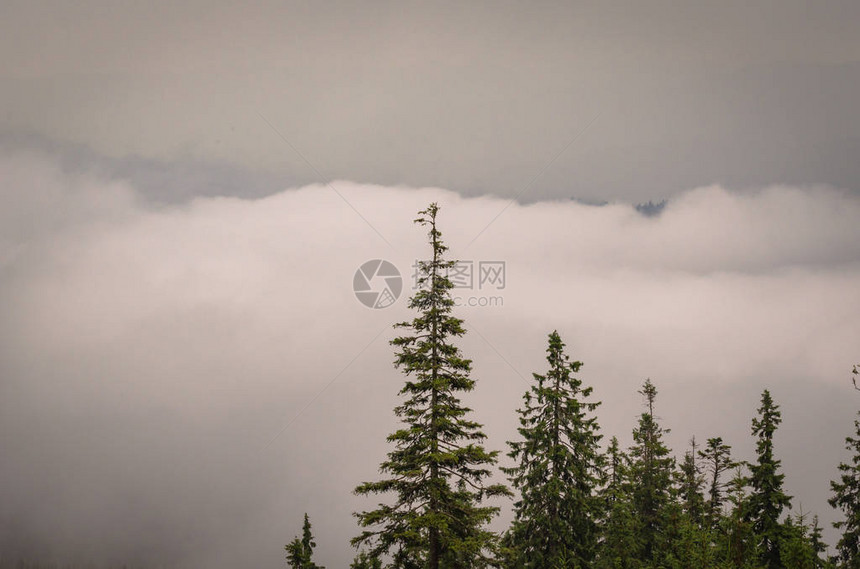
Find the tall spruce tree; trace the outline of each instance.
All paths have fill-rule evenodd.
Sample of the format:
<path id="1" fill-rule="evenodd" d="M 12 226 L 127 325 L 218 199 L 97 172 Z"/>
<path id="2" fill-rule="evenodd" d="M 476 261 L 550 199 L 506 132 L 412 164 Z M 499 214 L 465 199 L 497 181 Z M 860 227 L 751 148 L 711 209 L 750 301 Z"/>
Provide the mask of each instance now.
<path id="1" fill-rule="evenodd" d="M 641 415 L 637 426 L 633 432 L 634 443 L 630 450 L 631 461 L 632 501 L 633 513 L 638 520 L 639 534 L 643 561 L 647 563 L 659 563 L 667 545 L 665 541 L 671 520 L 670 506 L 673 499 L 673 477 L 675 462 L 663 440 L 664 434 L 670 432 L 660 427 L 654 415 L 654 406 L 658 390 L 648 378 L 639 392 L 644 398 L 648 411 Z"/>
<path id="2" fill-rule="evenodd" d="M 736 464 L 734 474 L 726 486 L 727 500 L 731 507 L 730 511 L 722 521 L 722 531 L 721 536 L 724 541 L 720 545 L 727 567 L 739 569 L 761 569 L 756 551 L 756 536 L 753 530 L 753 524 L 745 519 L 749 506 L 749 496 L 747 492 L 749 484 L 749 477 L 745 475 L 744 470 L 749 466 L 744 461 Z"/>
<path id="3" fill-rule="evenodd" d="M 831 506 L 840 510 L 845 518 L 833 524 L 836 529 L 840 530 L 841 534 L 836 546 L 837 554 L 836 558 L 840 567 L 852 569 L 860 569 L 860 420 L 854 419 L 855 435 L 845 438 L 845 448 L 852 453 L 850 462 L 841 462 L 838 467 L 840 474 L 838 481 L 831 481 L 830 485 L 833 495 L 828 501 Z"/>
<path id="4" fill-rule="evenodd" d="M 757 418 L 752 419 L 752 434 L 757 437 L 757 461 L 750 465 L 750 481 L 751 491 L 747 505 L 746 520 L 752 523 L 752 528 L 757 540 L 757 547 L 761 563 L 768 569 L 778 569 L 783 567 L 780 548 L 783 531 L 780 518 L 784 509 L 791 506 L 791 497 L 785 494 L 782 489 L 784 477 L 779 471 L 781 462 L 774 457 L 774 434 L 781 421 L 779 406 L 775 404 L 768 390 L 763 391 Z"/>
<path id="5" fill-rule="evenodd" d="M 702 525 L 705 511 L 705 503 L 702 493 L 704 482 L 700 465 L 696 462 L 698 446 L 694 436 L 690 442 L 691 449 L 686 452 L 680 467 L 679 491 L 684 513 L 694 525 Z"/>
<path id="6" fill-rule="evenodd" d="M 726 472 L 736 468 L 737 464 L 731 460 L 731 446 L 724 443 L 721 437 L 708 438 L 704 449 L 698 452 L 699 457 L 703 460 L 705 473 L 707 473 L 708 481 L 707 499 L 705 507 L 707 523 L 713 528 L 718 525 L 722 513 L 724 493 L 729 481 L 725 479 Z"/>
<path id="7" fill-rule="evenodd" d="M 825 568 L 833 568 L 834 566 L 826 556 L 826 553 L 828 548 L 826 544 L 823 540 L 823 530 L 820 525 L 818 516 L 814 514 L 812 525 L 810 529 L 809 536 L 810 543 L 815 556 L 816 567 L 820 569 Z"/>
<path id="8" fill-rule="evenodd" d="M 497 537 L 484 526 L 498 513 L 499 508 L 481 505 L 486 497 L 511 494 L 503 484 L 484 484 L 497 460 L 497 451 L 489 452 L 481 445 L 485 437 L 480 424 L 467 418 L 470 410 L 461 403 L 458 395 L 472 390 L 475 382 L 470 377 L 471 361 L 462 357 L 460 349 L 451 341 L 465 333 L 461 320 L 450 315 L 454 302 L 451 296 L 452 283 L 446 274 L 455 263 L 444 259 L 446 249 L 436 224 L 439 207 L 434 203 L 420 213 L 415 223 L 427 227 L 432 253 L 431 260 L 419 262 L 419 290 L 410 300 L 409 307 L 419 312 L 413 320 L 395 325 L 411 332 L 391 341 L 398 348 L 394 364 L 408 377 L 400 393 L 406 400 L 394 410 L 404 425 L 387 438 L 394 447 L 379 470 L 389 476 L 381 481 L 361 483 L 354 491 L 359 495 L 394 494 L 393 503 L 379 505 L 376 509 L 355 514 L 364 531 L 352 540 L 353 546 L 368 545 L 370 557 L 391 556 L 390 567 L 408 569 L 470 568 L 484 566 L 489 560 Z"/>
<path id="9" fill-rule="evenodd" d="M 817 515 L 813 516 L 811 524 L 806 521 L 807 516 L 801 511 L 797 515 L 788 517 L 783 525 L 784 535 L 781 545 L 782 561 L 787 569 L 830 569 L 834 567 L 829 561 L 821 557 L 827 548 L 823 542 Z"/>
<path id="10" fill-rule="evenodd" d="M 637 520 L 632 513 L 631 496 L 632 488 L 629 477 L 629 458 L 620 447 L 618 439 L 613 436 L 606 453 L 606 482 L 600 493 L 603 510 L 603 515 L 600 526 L 600 536 L 597 559 L 595 567 L 599 569 L 634 569 L 640 566 L 641 548 Z"/>
<path id="11" fill-rule="evenodd" d="M 507 541 L 513 566 L 523 568 L 590 567 L 594 561 L 598 537 L 597 526 L 601 511 L 600 502 L 597 492 L 602 482 L 603 457 L 600 452 L 597 420 L 593 413 L 600 403 L 587 401 L 593 388 L 582 386 L 582 381 L 576 377 L 582 364 L 578 361 L 570 361 L 564 350 L 565 345 L 556 330 L 549 336 L 547 355 L 549 369 L 545 375 L 533 374 L 535 384 L 524 394 L 524 405 L 519 411 L 521 440 L 509 443 L 511 450 L 509 454 L 518 464 L 514 467 L 503 469 L 509 476 L 512 485 L 521 495 L 514 508 L 515 517 Z"/>
<path id="12" fill-rule="evenodd" d="M 816 569 L 817 558 L 808 535 L 809 528 L 802 515 L 796 517 L 788 516 L 783 525 L 783 534 L 780 543 L 780 554 L 782 565 L 788 569 Z"/>
<path id="13" fill-rule="evenodd" d="M 292 542 L 285 546 L 287 553 L 286 557 L 288 565 L 293 569 L 325 569 L 324 567 L 318 566 L 312 561 L 313 550 L 316 546 L 312 533 L 308 514 L 305 512 L 304 517 L 301 539 L 297 535 Z"/>

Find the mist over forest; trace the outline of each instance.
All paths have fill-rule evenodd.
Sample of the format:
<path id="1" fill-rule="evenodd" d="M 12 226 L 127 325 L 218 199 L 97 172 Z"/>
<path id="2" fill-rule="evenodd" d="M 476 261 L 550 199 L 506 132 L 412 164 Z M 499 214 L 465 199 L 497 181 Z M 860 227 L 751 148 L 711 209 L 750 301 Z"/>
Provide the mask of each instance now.
<path id="1" fill-rule="evenodd" d="M 860 355 L 860 112 L 860 4 L 848 1 L 687 4 L 672 2 L 442 2 L 396 5 L 383 1 L 137 2 L 9 0 L 0 11 L 0 568 L 95 568 L 372 567 L 436 568 L 857 567 L 855 446 Z"/>

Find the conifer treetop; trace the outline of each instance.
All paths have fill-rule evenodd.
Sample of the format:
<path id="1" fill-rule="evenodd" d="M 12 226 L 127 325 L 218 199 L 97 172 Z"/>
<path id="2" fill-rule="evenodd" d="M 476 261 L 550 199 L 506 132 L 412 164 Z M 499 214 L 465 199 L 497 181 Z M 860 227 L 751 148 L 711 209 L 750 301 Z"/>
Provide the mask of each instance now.
<path id="1" fill-rule="evenodd" d="M 465 358 L 453 340 L 465 334 L 461 319 L 450 315 L 454 303 L 449 291 L 454 287 L 445 273 L 455 262 L 444 260 L 445 246 L 435 223 L 439 207 L 434 203 L 418 213 L 415 223 L 429 228 L 428 237 L 432 254 L 429 260 L 419 262 L 419 289 L 410 300 L 409 307 L 418 313 L 412 320 L 395 324 L 406 332 L 390 342 L 396 349 L 394 364 L 407 377 L 399 392 L 404 401 L 393 409 L 403 425 L 387 438 L 394 448 L 379 468 L 385 479 L 360 484 L 354 491 L 358 495 L 381 494 L 394 496 L 390 503 L 380 503 L 377 509 L 355 514 L 363 532 L 352 540 L 354 546 L 367 546 L 367 559 L 389 556 L 391 560 L 387 567 L 402 569 L 425 568 L 484 567 L 495 554 L 496 535 L 484 526 L 498 513 L 499 507 L 482 505 L 484 498 L 510 494 L 503 484 L 484 484 L 497 460 L 497 452 L 484 450 L 482 425 L 468 418 L 471 410 L 460 402 L 459 394 L 473 390 L 475 381 L 470 377 L 471 360 Z"/>

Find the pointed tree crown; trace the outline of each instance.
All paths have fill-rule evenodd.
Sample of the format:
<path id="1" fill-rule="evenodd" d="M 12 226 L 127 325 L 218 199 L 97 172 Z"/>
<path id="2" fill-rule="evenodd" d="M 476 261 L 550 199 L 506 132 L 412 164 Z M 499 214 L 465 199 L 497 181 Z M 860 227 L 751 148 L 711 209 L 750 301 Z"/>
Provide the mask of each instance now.
<path id="1" fill-rule="evenodd" d="M 407 377 L 399 394 L 405 399 L 394 410 L 403 426 L 387 438 L 394 448 L 380 467 L 384 480 L 360 484 L 355 491 L 358 495 L 377 494 L 393 495 L 392 503 L 380 504 L 377 509 L 356 514 L 363 532 L 351 541 L 356 546 L 367 545 L 366 559 L 391 556 L 391 567 L 402 568 L 477 567 L 487 564 L 494 553 L 496 535 L 484 527 L 497 513 L 499 508 L 481 505 L 485 497 L 509 494 L 505 485 L 483 483 L 491 476 L 498 452 L 487 452 L 482 445 L 485 435 L 480 424 L 468 418 L 470 410 L 461 403 L 458 394 L 472 390 L 471 361 L 463 357 L 459 348 L 453 341 L 465 333 L 461 320 L 450 314 L 454 303 L 449 290 L 454 287 L 446 273 L 455 262 L 444 260 L 445 246 L 436 225 L 438 205 L 434 203 L 420 213 L 414 223 L 427 227 L 432 254 L 429 260 L 418 262 L 419 289 L 410 300 L 409 307 L 418 313 L 412 320 L 394 325 L 407 331 L 390 342 L 397 348 L 394 364 Z"/>

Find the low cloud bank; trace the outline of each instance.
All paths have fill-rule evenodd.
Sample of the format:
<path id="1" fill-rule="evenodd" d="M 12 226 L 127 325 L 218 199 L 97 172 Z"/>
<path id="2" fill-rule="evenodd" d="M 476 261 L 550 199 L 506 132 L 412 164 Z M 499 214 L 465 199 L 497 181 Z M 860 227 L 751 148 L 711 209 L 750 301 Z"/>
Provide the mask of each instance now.
<path id="1" fill-rule="evenodd" d="M 321 564 L 345 567 L 352 554 L 346 542 L 356 531 L 349 512 L 367 506 L 349 493 L 356 483 L 374 476 L 384 454 L 400 377 L 391 365 L 391 325 L 408 317 L 411 264 L 428 252 L 423 231 L 411 224 L 417 210 L 436 200 L 442 205 L 440 223 L 452 257 L 475 263 L 504 261 L 505 279 L 456 290 L 458 296 L 503 299 L 492 306 L 462 306 L 468 332 L 462 348 L 474 361 L 478 387 L 470 403 L 490 436 L 489 446 L 501 449 L 516 427 L 514 413 L 531 372 L 544 370 L 545 334 L 558 328 L 602 404 L 600 416 L 605 433 L 626 438 L 641 408 L 634 390 L 648 376 L 659 387 L 658 411 L 679 453 L 689 437 L 724 436 L 740 455 L 751 452 L 748 426 L 762 388 L 771 388 L 786 417 L 777 443 L 796 502 L 828 519 L 827 479 L 808 465 L 823 465 L 834 473 L 855 409 L 849 368 L 860 359 L 860 197 L 833 188 L 770 187 L 740 193 L 716 186 L 694 189 L 673 198 L 658 216 L 646 217 L 627 204 L 589 206 L 573 202 L 541 202 L 525 206 L 492 197 L 466 198 L 442 189 L 375 186 L 344 181 L 289 189 L 261 199 L 199 198 L 178 206 L 153 206 L 124 181 L 67 172 L 43 154 L 8 152 L 0 157 L 0 451 L 0 550 L 4 555 L 188 567 L 282 566 L 283 545 L 298 531 L 302 512 L 309 511 L 318 539 Z M 404 276 L 404 293 L 392 307 L 372 311 L 357 301 L 352 289 L 354 271 L 375 257 L 392 261 Z"/>

